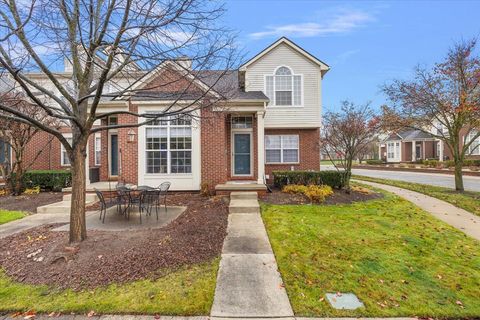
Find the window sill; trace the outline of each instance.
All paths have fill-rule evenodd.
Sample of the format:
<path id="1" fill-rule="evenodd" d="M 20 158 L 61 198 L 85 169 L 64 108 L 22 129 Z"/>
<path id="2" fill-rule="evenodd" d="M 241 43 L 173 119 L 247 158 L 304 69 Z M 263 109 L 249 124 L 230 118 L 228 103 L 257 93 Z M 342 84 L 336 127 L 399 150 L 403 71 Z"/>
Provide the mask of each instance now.
<path id="1" fill-rule="evenodd" d="M 270 162 L 267 162 L 264 164 L 269 165 L 298 165 L 301 163 L 297 162 L 272 162 L 274 163 Z"/>
<path id="2" fill-rule="evenodd" d="M 269 105 L 265 108 L 270 109 L 285 109 L 289 108 L 287 109 L 296 108 L 294 109 L 298 108 L 300 109 L 304 107 L 303 105 L 297 106 L 292 106 L 294 105 L 289 106 L 281 105 L 282 106 L 273 105 Z"/>

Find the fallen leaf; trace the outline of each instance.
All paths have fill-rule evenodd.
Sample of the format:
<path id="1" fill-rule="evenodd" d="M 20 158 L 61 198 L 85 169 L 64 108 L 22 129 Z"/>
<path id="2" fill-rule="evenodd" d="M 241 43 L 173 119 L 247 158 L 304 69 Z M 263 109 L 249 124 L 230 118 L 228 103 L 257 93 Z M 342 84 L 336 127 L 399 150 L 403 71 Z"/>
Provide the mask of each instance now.
<path id="1" fill-rule="evenodd" d="M 95 311 L 91 310 L 87 315 L 87 317 L 90 317 L 88 318 L 95 316 L 96 315 Z"/>

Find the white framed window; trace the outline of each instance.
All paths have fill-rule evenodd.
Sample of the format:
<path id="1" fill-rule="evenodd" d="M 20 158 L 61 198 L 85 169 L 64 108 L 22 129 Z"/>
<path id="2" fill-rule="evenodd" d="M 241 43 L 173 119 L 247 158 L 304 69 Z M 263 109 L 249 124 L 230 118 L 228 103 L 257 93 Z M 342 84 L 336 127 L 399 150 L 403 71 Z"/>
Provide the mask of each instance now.
<path id="1" fill-rule="evenodd" d="M 146 133 L 146 174 L 192 174 L 192 122 L 190 118 L 183 116 L 179 117 L 175 117 L 169 120 L 157 120 L 145 127 Z"/>
<path id="2" fill-rule="evenodd" d="M 70 160 L 68 156 L 68 154 L 63 144 L 61 142 L 61 165 L 64 166 L 69 166 L 71 165 Z M 64 135 L 65 138 L 70 145 L 72 144 L 72 136 L 70 135 Z"/>
<path id="3" fill-rule="evenodd" d="M 270 100 L 270 106 L 301 106 L 303 102 L 303 94 L 302 90 L 303 84 L 303 76 L 294 74 L 291 69 L 285 66 L 278 67 L 274 74 L 265 76 L 265 93 Z"/>
<path id="4" fill-rule="evenodd" d="M 299 163 L 299 135 L 265 135 L 266 163 Z"/>
<path id="5" fill-rule="evenodd" d="M 387 143 L 387 158 L 390 159 L 395 159 L 400 156 L 400 143 L 398 142 L 391 142 Z"/>
<path id="6" fill-rule="evenodd" d="M 473 143 L 469 146 L 468 151 L 469 155 L 480 155 L 480 137 L 477 137 Z M 466 142 L 469 142 L 473 140 L 478 133 L 478 131 L 474 130 L 472 130 L 467 137 Z"/>
<path id="7" fill-rule="evenodd" d="M 231 123 L 232 129 L 245 129 L 252 128 L 253 126 L 253 117 L 251 116 L 232 116 L 231 119 Z"/>
<path id="8" fill-rule="evenodd" d="M 100 166 L 101 164 L 101 136 L 100 134 L 96 134 L 94 138 L 94 162 L 96 166 Z"/>

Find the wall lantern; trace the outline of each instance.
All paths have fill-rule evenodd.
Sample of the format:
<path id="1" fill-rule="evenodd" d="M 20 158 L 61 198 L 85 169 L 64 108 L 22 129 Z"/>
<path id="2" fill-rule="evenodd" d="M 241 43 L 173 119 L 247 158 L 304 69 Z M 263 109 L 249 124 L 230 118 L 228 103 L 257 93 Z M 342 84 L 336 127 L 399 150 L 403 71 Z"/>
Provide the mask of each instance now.
<path id="1" fill-rule="evenodd" d="M 135 142 L 135 138 L 136 134 L 134 130 L 130 129 L 128 132 L 127 136 L 127 140 L 129 143 L 134 142 Z"/>

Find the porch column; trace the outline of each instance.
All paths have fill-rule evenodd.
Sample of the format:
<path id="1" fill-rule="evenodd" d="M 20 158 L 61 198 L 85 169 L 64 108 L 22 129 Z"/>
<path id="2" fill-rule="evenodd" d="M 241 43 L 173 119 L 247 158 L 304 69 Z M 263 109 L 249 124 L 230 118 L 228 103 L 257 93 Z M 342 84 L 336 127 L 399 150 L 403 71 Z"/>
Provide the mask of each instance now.
<path id="1" fill-rule="evenodd" d="M 85 166 L 86 178 L 86 185 L 88 186 L 90 184 L 89 169 L 89 152 L 90 154 L 89 146 L 89 142 L 87 139 L 86 152 Z"/>
<path id="2" fill-rule="evenodd" d="M 416 141 L 412 141 L 412 162 L 415 162 L 416 160 Z"/>
<path id="3" fill-rule="evenodd" d="M 378 152 L 379 158 L 377 159 L 382 160 L 382 156 L 383 156 L 381 151 L 382 147 L 381 146 L 381 142 L 378 147 Z"/>
<path id="4" fill-rule="evenodd" d="M 265 170 L 265 166 L 264 153 L 265 155 L 264 146 L 264 113 L 263 111 L 259 111 L 258 113 L 257 111 L 257 147 L 258 145 L 257 156 L 258 161 L 257 168 L 258 166 L 257 172 L 258 174 L 257 179 L 257 183 L 262 184 L 264 183 L 263 176 L 264 178 Z"/>
<path id="5" fill-rule="evenodd" d="M 439 140 L 439 161 L 442 162 L 443 162 L 444 156 L 444 144 L 442 140 Z"/>
<path id="6" fill-rule="evenodd" d="M 426 159 L 425 156 L 426 155 L 425 150 L 425 140 L 423 140 L 422 143 L 422 151 L 423 159 Z"/>

